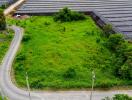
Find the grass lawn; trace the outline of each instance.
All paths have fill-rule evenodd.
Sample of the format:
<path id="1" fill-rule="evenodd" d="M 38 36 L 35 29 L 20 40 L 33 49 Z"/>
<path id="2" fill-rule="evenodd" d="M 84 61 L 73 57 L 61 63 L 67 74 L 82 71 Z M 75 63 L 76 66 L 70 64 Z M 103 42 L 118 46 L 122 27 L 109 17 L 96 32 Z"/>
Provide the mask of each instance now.
<path id="1" fill-rule="evenodd" d="M 0 34 L 0 64 L 2 60 L 5 55 L 5 54 L 7 51 L 9 47 L 10 43 L 12 39 L 13 33 L 13 32 L 9 30 L 7 31 L 1 31 Z"/>
<path id="2" fill-rule="evenodd" d="M 21 26 L 25 28 L 25 35 L 19 51 L 17 56 L 14 62 L 13 67 L 14 76 L 16 84 L 21 87 L 26 87 L 25 72 L 28 72 L 29 77 L 30 85 L 32 89 L 73 89 L 87 88 L 91 87 L 91 77 L 92 77 L 91 73 L 94 69 L 96 76 L 95 87 L 108 87 L 126 85 L 132 83 L 129 79 L 128 81 L 119 79 L 114 76 L 112 71 L 114 64 L 115 55 L 103 46 L 103 43 L 106 39 L 101 36 L 102 30 L 98 27 L 97 27 L 93 20 L 88 16 L 86 20 L 73 22 L 68 22 L 62 23 L 53 21 L 53 17 L 49 16 L 35 16 L 30 18 L 21 20 L 16 20 L 10 19 L 9 22 L 10 24 L 14 23 Z"/>

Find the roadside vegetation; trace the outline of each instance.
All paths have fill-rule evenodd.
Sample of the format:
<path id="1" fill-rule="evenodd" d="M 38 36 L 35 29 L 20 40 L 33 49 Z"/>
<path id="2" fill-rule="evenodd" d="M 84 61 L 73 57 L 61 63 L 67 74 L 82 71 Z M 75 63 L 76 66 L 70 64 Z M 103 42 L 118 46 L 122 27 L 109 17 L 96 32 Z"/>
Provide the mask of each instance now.
<path id="1" fill-rule="evenodd" d="M 12 38 L 13 34 L 13 32 L 11 30 L 7 29 L 6 30 L 6 25 L 5 16 L 3 15 L 3 11 L 4 10 L 0 9 L 0 64 L 8 48 Z"/>
<path id="2" fill-rule="evenodd" d="M 66 89 L 77 88 L 81 89 L 86 88 L 91 88 L 91 73 L 94 69 L 96 75 L 95 86 L 97 88 L 109 88 L 115 86 L 125 86 L 132 85 L 132 45 L 123 39 L 123 36 L 120 34 L 114 34 L 110 35 L 112 27 L 109 25 L 104 27 L 104 31 L 97 27 L 93 20 L 89 16 L 81 15 L 78 16 L 85 16 L 85 19 L 73 20 L 62 20 L 68 17 L 63 16 L 68 16 L 69 17 L 67 13 L 63 13 L 63 9 L 57 15 L 53 16 L 33 16 L 27 19 L 18 20 L 10 19 L 9 17 L 8 22 L 10 24 L 15 24 L 20 26 L 24 28 L 25 32 L 21 46 L 21 47 L 16 57 L 13 65 L 13 69 L 15 81 L 18 86 L 22 87 L 26 87 L 25 74 L 27 72 L 29 76 L 30 87 L 33 89 Z M 57 21 L 55 16 L 58 16 L 60 15 L 63 17 L 59 18 Z M 69 13 L 69 8 L 68 11 Z"/>
<path id="3" fill-rule="evenodd" d="M 0 95 L 0 100 L 9 100 L 5 97 L 1 98 L 3 97 L 1 96 Z"/>
<path id="4" fill-rule="evenodd" d="M 6 28 L 6 21 L 5 17 L 3 13 L 3 9 L 0 9 L 0 30 L 5 30 Z"/>
<path id="5" fill-rule="evenodd" d="M 114 95 L 111 99 L 110 97 L 106 97 L 103 99 L 101 100 L 132 100 L 132 97 L 129 96 L 125 94 L 118 94 Z"/>

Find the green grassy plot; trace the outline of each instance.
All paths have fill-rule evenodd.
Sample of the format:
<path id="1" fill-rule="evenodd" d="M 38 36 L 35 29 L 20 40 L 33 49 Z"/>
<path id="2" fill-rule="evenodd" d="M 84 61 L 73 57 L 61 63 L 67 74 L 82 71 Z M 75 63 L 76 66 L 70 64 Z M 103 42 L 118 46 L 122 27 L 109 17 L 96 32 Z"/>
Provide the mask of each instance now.
<path id="1" fill-rule="evenodd" d="M 19 20 L 8 19 L 8 23 L 18 25 L 24 28 L 25 32 L 20 49 L 16 57 L 13 65 L 13 69 L 15 81 L 18 86 L 22 87 L 26 87 L 25 74 L 27 72 L 29 77 L 30 87 L 33 89 L 77 89 L 90 88 L 92 79 L 92 72 L 94 69 L 96 76 L 95 83 L 95 87 L 102 87 L 104 88 L 116 86 L 127 85 L 131 84 L 132 82 L 131 80 L 125 80 L 118 78 L 113 75 L 113 70 L 115 63 L 116 57 L 114 53 L 109 51 L 103 44 L 106 40 L 102 35 L 102 31 L 94 22 L 91 17 L 87 16 L 85 20 L 76 21 L 68 22 L 54 22 L 53 17 L 51 16 L 35 16 L 27 19 Z"/>

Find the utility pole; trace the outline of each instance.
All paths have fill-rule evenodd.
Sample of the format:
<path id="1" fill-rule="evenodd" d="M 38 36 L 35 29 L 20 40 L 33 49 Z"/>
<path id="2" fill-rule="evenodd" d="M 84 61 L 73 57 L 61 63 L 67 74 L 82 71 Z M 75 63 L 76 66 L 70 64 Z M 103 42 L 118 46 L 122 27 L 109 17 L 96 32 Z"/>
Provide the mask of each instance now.
<path id="1" fill-rule="evenodd" d="M 93 70 L 92 72 L 92 87 L 91 91 L 90 100 L 92 100 L 93 91 L 94 87 L 95 76 L 95 72 Z"/>
<path id="2" fill-rule="evenodd" d="M 26 79 L 27 87 L 29 94 L 29 100 L 32 100 L 31 97 L 30 89 L 29 80 L 27 72 L 26 73 Z"/>

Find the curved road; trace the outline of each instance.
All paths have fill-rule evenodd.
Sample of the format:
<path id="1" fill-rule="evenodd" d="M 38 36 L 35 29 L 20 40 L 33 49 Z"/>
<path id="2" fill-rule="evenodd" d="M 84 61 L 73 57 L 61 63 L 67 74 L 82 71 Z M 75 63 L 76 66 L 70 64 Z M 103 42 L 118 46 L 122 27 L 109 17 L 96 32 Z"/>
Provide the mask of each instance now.
<path id="1" fill-rule="evenodd" d="M 12 41 L 9 49 L 5 57 L 4 58 L 0 67 L 0 86 L 2 93 L 6 95 L 11 100 L 89 100 L 90 92 L 91 91 L 70 91 L 48 92 L 40 92 L 34 91 L 36 92 L 31 92 L 31 99 L 29 99 L 29 93 L 25 90 L 20 89 L 18 88 L 12 83 L 11 78 L 10 71 L 11 73 L 11 67 L 16 54 L 22 39 L 23 35 L 23 29 L 19 27 L 15 26 L 10 27 L 14 30 L 15 34 L 15 35 Z M 93 96 L 93 100 L 102 100 L 100 99 L 106 96 L 113 96 L 115 94 L 120 93 L 124 93 L 129 95 L 132 96 L 132 90 L 119 90 L 121 91 L 115 90 L 117 91 L 94 91 Z"/>
<path id="2" fill-rule="evenodd" d="M 2 93 L 7 95 L 11 100 L 28 100 L 28 92 L 27 92 L 23 90 L 19 89 L 14 85 L 13 84 L 11 80 L 11 74 L 10 76 L 11 68 L 12 64 L 18 49 L 22 39 L 23 35 L 23 29 L 20 28 L 15 26 L 10 27 L 15 31 L 15 35 L 12 41 L 9 49 L 7 53 L 2 62 L 2 64 L 0 68 L 0 86 Z M 32 94 L 33 98 L 32 100 L 42 100 L 39 97 L 35 96 L 33 95 L 35 94 Z"/>

